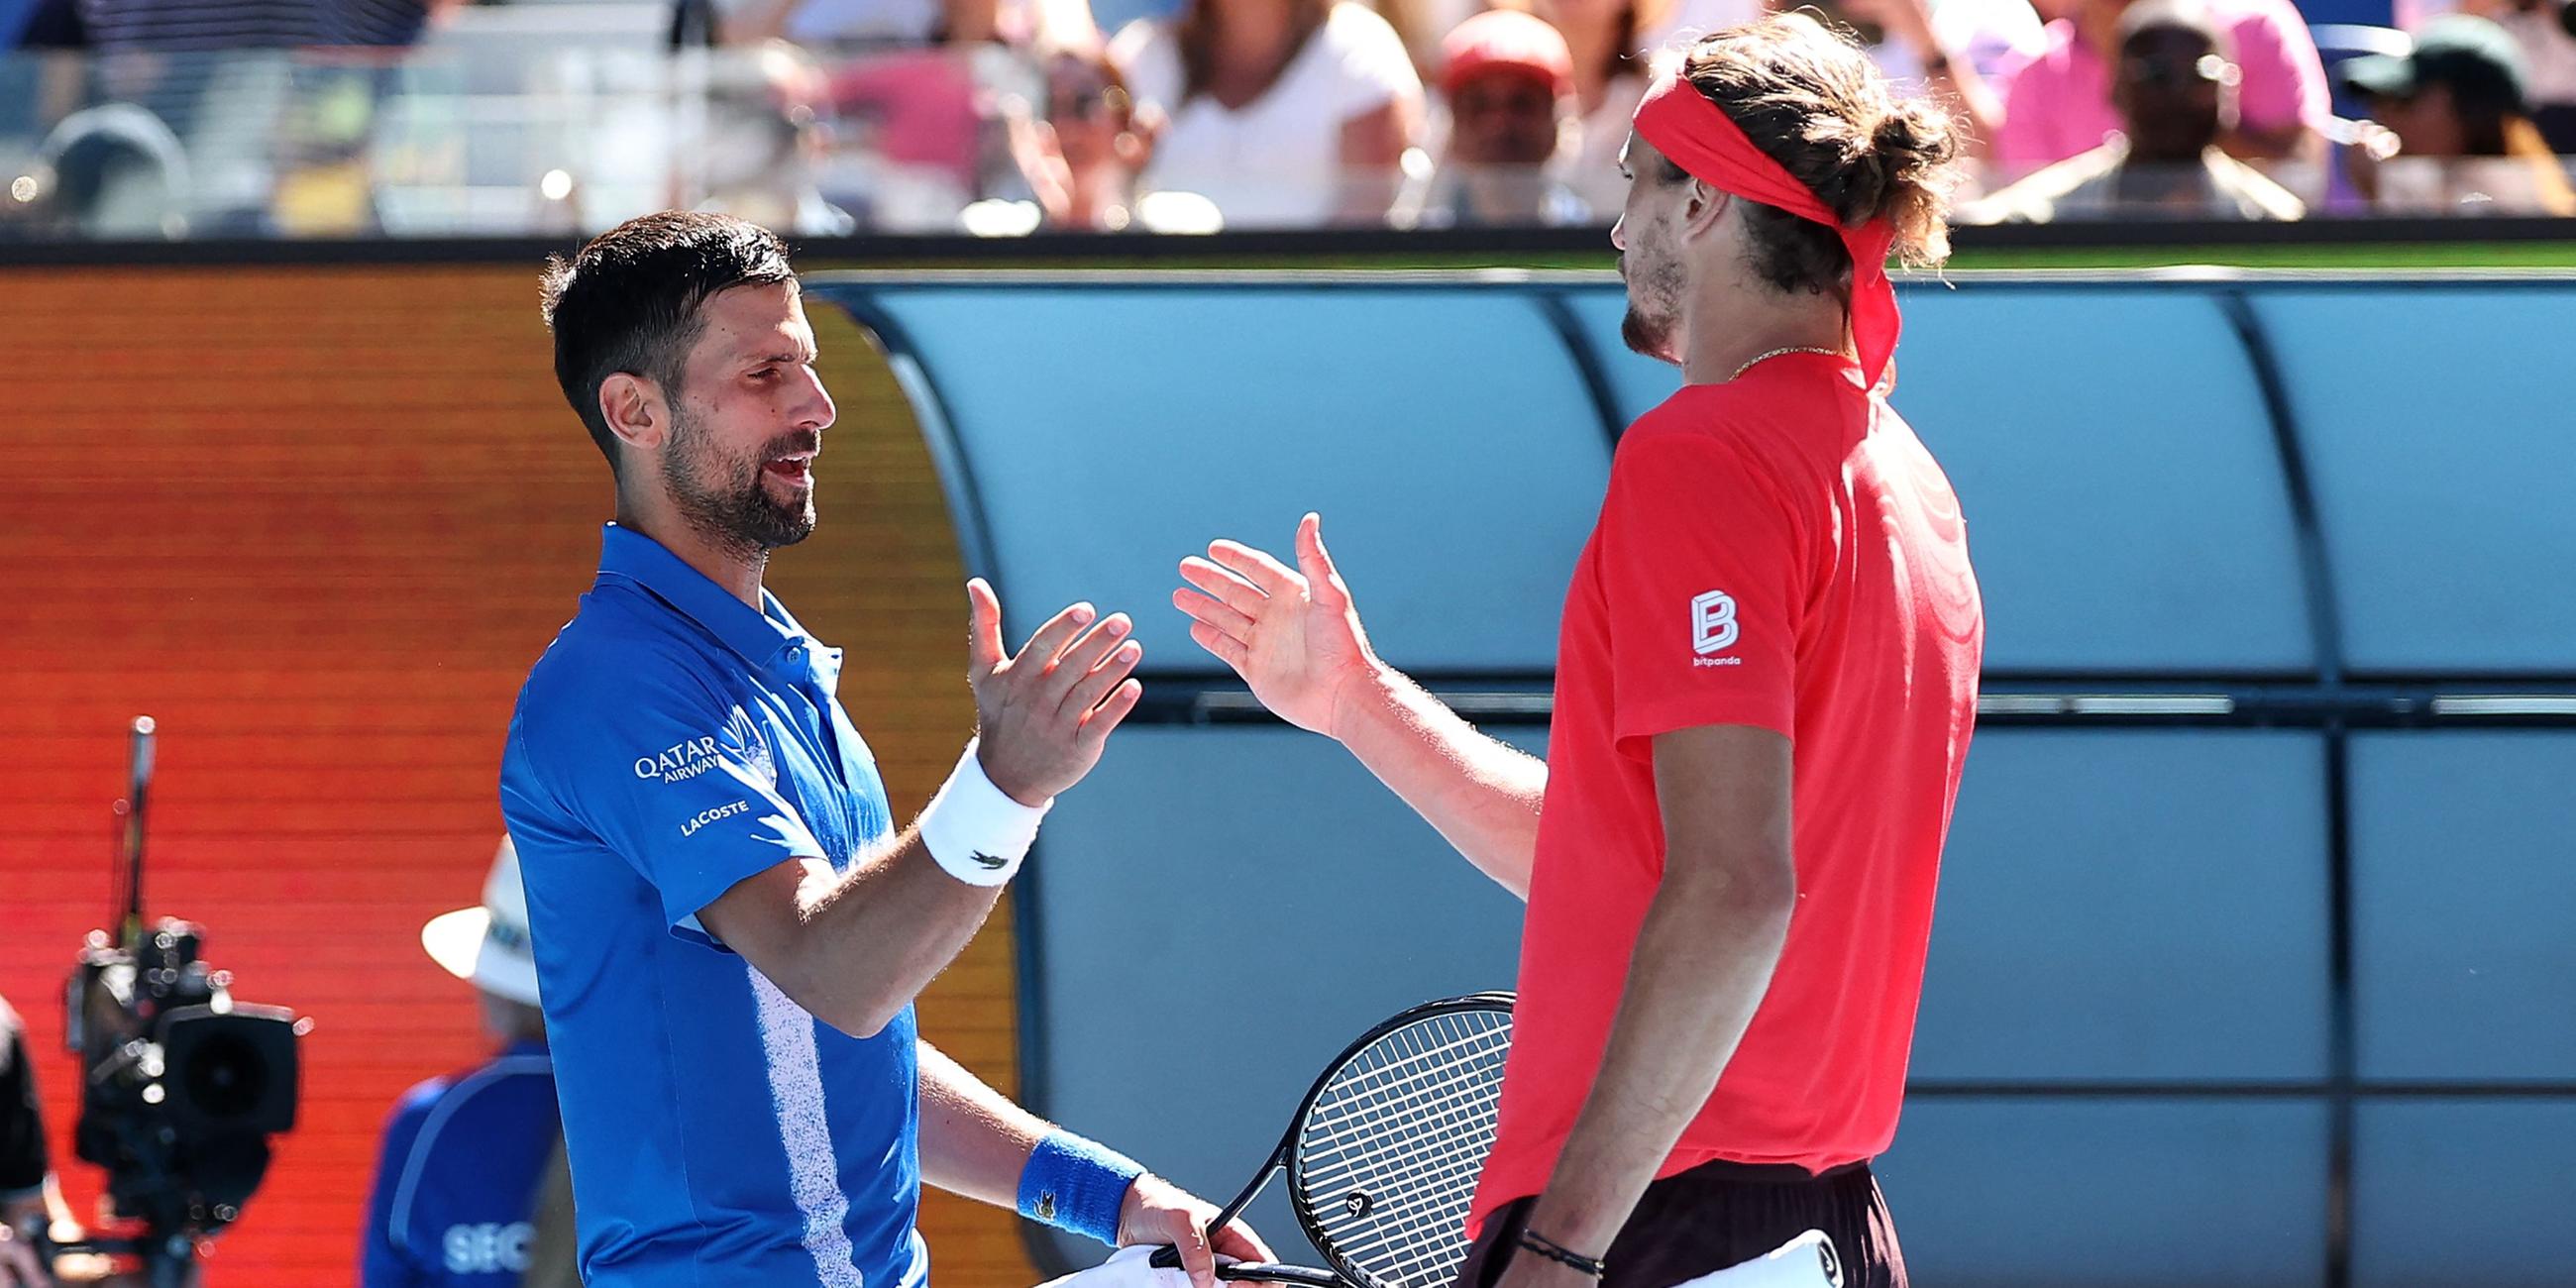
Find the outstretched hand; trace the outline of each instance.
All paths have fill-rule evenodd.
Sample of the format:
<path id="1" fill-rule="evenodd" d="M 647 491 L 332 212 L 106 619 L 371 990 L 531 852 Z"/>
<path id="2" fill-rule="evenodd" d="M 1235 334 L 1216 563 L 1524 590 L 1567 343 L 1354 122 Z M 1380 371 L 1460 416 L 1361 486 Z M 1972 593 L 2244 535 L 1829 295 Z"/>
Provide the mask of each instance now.
<path id="1" fill-rule="evenodd" d="M 1338 738 L 1340 702 L 1375 675 L 1381 665 L 1370 646 L 1349 592 L 1322 540 L 1319 515 L 1308 513 L 1301 521 L 1296 536 L 1296 570 L 1288 567 L 1264 551 L 1229 540 L 1213 541 L 1206 557 L 1185 557 L 1178 570 L 1190 586 L 1174 591 L 1174 605 L 1192 619 L 1191 638 L 1233 668 L 1272 713 L 1306 730 Z"/>
<path id="2" fill-rule="evenodd" d="M 1141 645 L 1128 637 L 1133 625 L 1123 612 L 1095 622 L 1096 612 L 1087 602 L 1069 606 L 1038 628 L 1016 656 L 1003 654 L 1000 605 L 990 585 L 978 577 L 967 584 L 970 607 L 969 678 L 978 710 L 981 766 L 993 785 L 1024 805 L 1035 806 L 1073 786 L 1097 764 L 1107 738 L 1140 701 L 1141 683 L 1130 677 L 1141 658 Z"/>

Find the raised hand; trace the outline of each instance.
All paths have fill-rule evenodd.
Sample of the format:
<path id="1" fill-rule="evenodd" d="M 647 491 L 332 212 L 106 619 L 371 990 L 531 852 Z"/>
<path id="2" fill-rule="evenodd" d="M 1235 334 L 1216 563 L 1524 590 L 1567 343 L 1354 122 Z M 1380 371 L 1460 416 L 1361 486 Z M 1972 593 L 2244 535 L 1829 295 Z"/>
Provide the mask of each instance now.
<path id="1" fill-rule="evenodd" d="M 1296 537 L 1297 569 L 1292 570 L 1261 550 L 1224 539 L 1210 544 L 1208 556 L 1183 559 L 1179 571 L 1190 587 L 1175 590 L 1174 605 L 1193 619 L 1192 639 L 1231 666 L 1272 713 L 1304 729 L 1337 738 L 1340 702 L 1380 670 L 1346 586 L 1322 541 L 1319 516 L 1310 512 L 1301 520 Z"/>
<path id="2" fill-rule="evenodd" d="M 1098 621 L 1091 604 L 1073 604 L 1040 626 L 1017 655 L 1005 657 L 1001 640 L 1000 605 L 990 585 L 978 577 L 967 584 L 970 607 L 969 679 L 979 713 L 979 761 L 991 783 L 1022 804 L 1036 806 L 1079 782 L 1099 760 L 1107 737 L 1134 708 L 1141 696 L 1141 684 L 1130 677 L 1141 657 L 1141 645 L 1128 637 L 1133 625 L 1123 612 Z"/>

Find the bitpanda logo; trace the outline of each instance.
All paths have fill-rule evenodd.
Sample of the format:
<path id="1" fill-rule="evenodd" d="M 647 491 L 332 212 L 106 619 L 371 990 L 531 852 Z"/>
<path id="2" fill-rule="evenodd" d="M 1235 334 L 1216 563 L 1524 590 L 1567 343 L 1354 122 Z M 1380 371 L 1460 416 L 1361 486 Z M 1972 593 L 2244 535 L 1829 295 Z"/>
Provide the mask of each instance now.
<path id="1" fill-rule="evenodd" d="M 778 778 L 773 753 L 757 721 L 741 705 L 733 708 L 725 725 L 715 735 L 688 739 L 657 752 L 635 758 L 632 769 L 638 778 L 670 783 L 689 781 L 729 761 L 739 764 L 761 785 L 774 787 Z"/>
<path id="2" fill-rule="evenodd" d="M 1737 601 L 1730 595 L 1721 591 L 1712 591 L 1697 596 L 1690 601 L 1691 636 L 1694 667 L 1731 666 L 1742 664 L 1741 657 L 1721 656 L 1740 639 Z"/>

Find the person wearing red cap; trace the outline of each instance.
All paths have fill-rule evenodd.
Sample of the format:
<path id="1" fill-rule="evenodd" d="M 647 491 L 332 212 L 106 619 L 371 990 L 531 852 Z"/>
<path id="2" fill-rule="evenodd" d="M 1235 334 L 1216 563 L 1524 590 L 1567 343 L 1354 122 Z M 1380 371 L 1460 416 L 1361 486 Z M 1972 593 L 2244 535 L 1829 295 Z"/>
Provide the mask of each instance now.
<path id="1" fill-rule="evenodd" d="M 1447 147 L 1411 222 L 1418 226 L 1571 226 L 1591 222 L 1591 209 L 1550 170 L 1577 126 L 1571 61 L 1564 38 L 1541 17 L 1513 10 L 1488 10 L 1463 22 L 1444 39 L 1441 85 L 1450 120 Z"/>
<path id="2" fill-rule="evenodd" d="M 1938 261 L 1946 251 L 1945 193 L 1957 148 L 1948 116 L 1924 99 L 1901 99 L 1850 39 L 1790 13 L 1706 37 L 1639 107 L 1625 157 L 1631 187 L 1618 227 L 1632 346 L 1681 366 L 1686 386 L 1633 423 L 1616 448 L 1604 505 L 1565 602 L 1547 761 L 1487 739 L 1376 657 L 1311 514 L 1297 532 L 1296 568 L 1232 541 L 1181 565 L 1193 634 L 1284 720 L 1338 739 L 1483 871 L 1526 901 L 1515 1034 L 1460 1288 L 1664 1288 L 1758 1257 L 1814 1228 L 1832 1236 L 1851 1285 L 1896 1288 L 1906 1280 L 1893 1225 L 1869 1168 L 1897 1127 L 1942 847 L 1973 725 L 1984 620 L 1958 503 L 1941 469 L 1886 401 L 1900 320 L 1885 260 Z"/>

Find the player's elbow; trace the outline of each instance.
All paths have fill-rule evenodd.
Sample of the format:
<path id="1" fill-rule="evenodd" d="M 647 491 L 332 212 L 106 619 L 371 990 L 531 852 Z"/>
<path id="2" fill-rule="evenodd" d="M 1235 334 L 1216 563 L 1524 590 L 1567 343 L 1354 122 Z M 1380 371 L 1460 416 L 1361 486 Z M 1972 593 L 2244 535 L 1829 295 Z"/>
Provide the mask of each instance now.
<path id="1" fill-rule="evenodd" d="M 1701 914 L 1741 925 L 1767 926 L 1776 923 L 1785 928 L 1797 900 L 1797 879 L 1793 857 L 1785 846 L 1753 844 L 1711 848 L 1702 854 L 1668 853 L 1662 896 L 1686 902 Z"/>
<path id="2" fill-rule="evenodd" d="M 843 1015 L 825 1021 L 852 1038 L 863 1040 L 874 1038 L 895 1021 L 911 1003 L 909 998 L 899 999 L 875 999 L 843 1008 Z"/>
<path id="3" fill-rule="evenodd" d="M 853 1038 L 864 1040 L 883 1032 L 910 1005 L 912 998 L 891 996 L 888 990 L 873 989 L 850 981 L 833 979 L 818 969 L 791 967 L 770 978 L 785 996 L 816 1019 Z"/>

